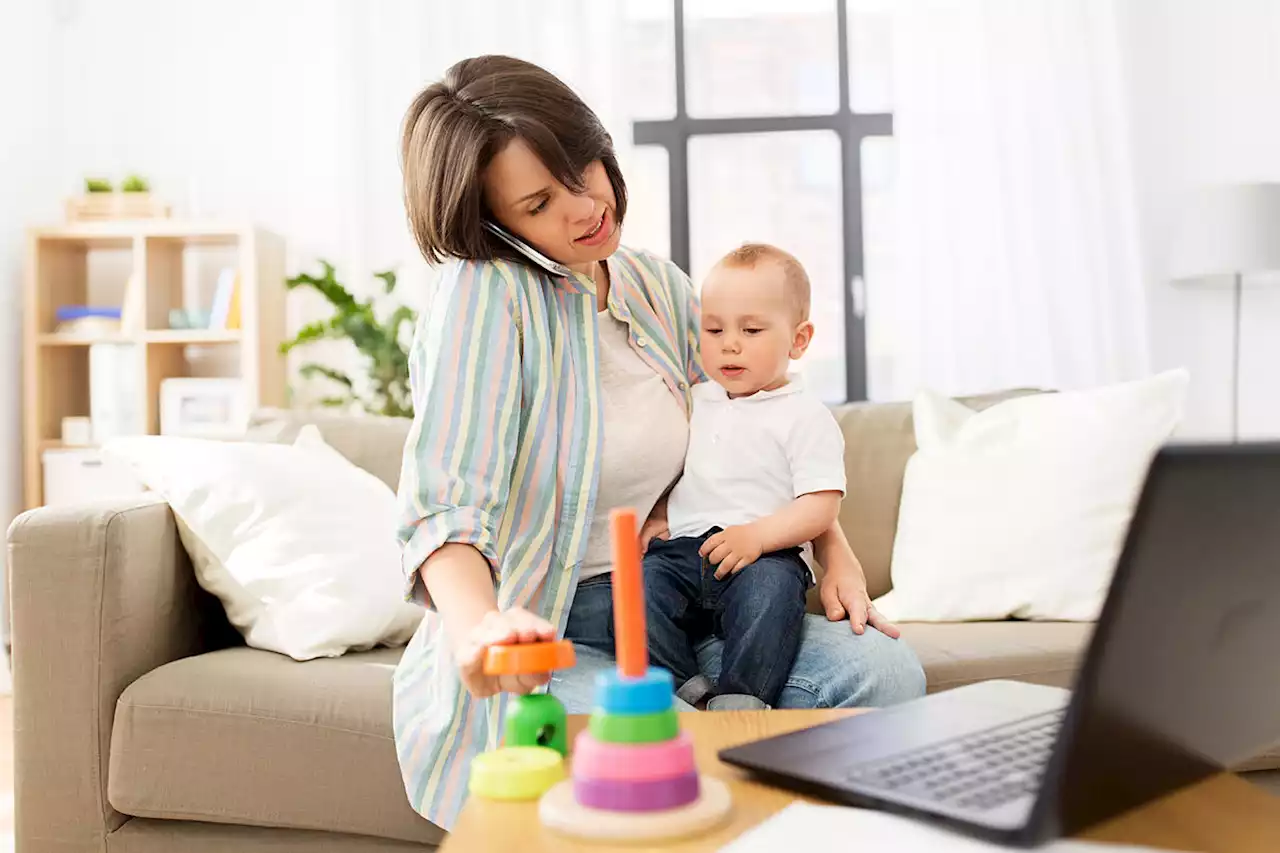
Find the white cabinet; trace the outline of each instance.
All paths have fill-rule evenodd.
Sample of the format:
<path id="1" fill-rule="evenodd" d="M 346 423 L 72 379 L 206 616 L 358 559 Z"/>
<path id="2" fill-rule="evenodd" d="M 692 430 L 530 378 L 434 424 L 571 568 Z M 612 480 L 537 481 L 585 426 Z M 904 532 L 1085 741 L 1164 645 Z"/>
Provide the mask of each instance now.
<path id="1" fill-rule="evenodd" d="M 46 450 L 42 455 L 45 505 L 72 504 L 143 493 L 145 489 L 125 464 L 106 457 L 96 448 Z"/>

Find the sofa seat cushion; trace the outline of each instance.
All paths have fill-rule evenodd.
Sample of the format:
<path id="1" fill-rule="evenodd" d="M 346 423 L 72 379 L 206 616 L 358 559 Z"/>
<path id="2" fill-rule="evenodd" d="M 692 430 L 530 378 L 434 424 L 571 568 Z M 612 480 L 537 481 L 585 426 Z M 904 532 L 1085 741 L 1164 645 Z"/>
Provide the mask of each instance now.
<path id="1" fill-rule="evenodd" d="M 270 652 L 240 646 L 175 661 L 143 676 L 127 688 L 118 700 L 110 749 L 108 796 L 115 809 L 132 816 L 343 832 L 438 844 L 444 833 L 411 809 L 404 790 L 392 734 L 392 673 L 403 649 L 384 649 L 301 662 Z"/>
<path id="2" fill-rule="evenodd" d="M 926 674 L 928 692 L 935 692 L 989 679 L 1008 679 L 1064 687 L 1072 686 L 1094 627 L 1093 623 L 1011 621 L 944 623 L 899 623 L 903 636 L 920 659 Z"/>

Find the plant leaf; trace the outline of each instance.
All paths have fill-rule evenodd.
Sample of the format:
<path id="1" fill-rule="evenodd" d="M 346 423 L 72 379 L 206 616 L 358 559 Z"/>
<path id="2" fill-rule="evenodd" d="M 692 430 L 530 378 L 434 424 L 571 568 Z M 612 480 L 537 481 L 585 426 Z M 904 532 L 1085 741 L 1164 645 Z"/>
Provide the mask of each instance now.
<path id="1" fill-rule="evenodd" d="M 333 327 L 330 321 L 317 321 L 305 325 L 292 340 L 281 343 L 279 349 L 280 354 L 288 354 L 294 347 L 329 338 L 342 338 L 341 330 Z"/>
<path id="2" fill-rule="evenodd" d="M 323 276 L 318 278 L 309 274 L 301 273 L 286 280 L 287 287 L 291 290 L 301 286 L 309 286 L 315 289 L 339 310 L 354 307 L 360 304 L 335 277 L 335 269 L 328 261 L 321 259 L 320 262 L 324 271 Z"/>
<path id="3" fill-rule="evenodd" d="M 384 283 L 384 293 L 388 294 L 392 293 L 396 286 L 397 282 L 397 273 L 393 270 L 388 270 L 375 273 L 375 277 L 382 279 Z"/>
<path id="4" fill-rule="evenodd" d="M 369 388 L 368 395 L 355 394 L 353 374 L 314 363 L 305 364 L 300 371 L 306 377 L 323 376 L 341 387 L 346 394 L 327 397 L 321 403 L 327 406 L 358 406 L 368 412 L 400 417 L 413 417 L 413 403 L 409 380 L 409 344 L 401 341 L 403 325 L 415 323 L 418 315 L 414 309 L 404 305 L 397 306 L 384 322 L 380 321 L 372 299 L 358 300 L 337 281 L 334 267 L 326 260 L 320 259 L 322 274 L 300 273 L 286 280 L 288 288 L 311 287 L 324 296 L 334 309 L 328 319 L 306 324 L 291 341 L 281 344 L 280 351 L 288 354 L 294 347 L 325 339 L 346 339 L 360 354 Z M 391 293 L 397 285 L 397 274 L 392 269 L 374 273 L 383 283 L 385 293 Z"/>
<path id="5" fill-rule="evenodd" d="M 387 323 L 388 330 L 387 335 L 389 341 L 399 345 L 400 333 L 400 329 L 403 324 L 407 322 L 411 324 L 416 321 L 416 312 L 408 306 L 403 305 L 396 308 L 394 312 L 389 316 Z"/>
<path id="6" fill-rule="evenodd" d="M 344 386 L 349 390 L 353 388 L 353 382 L 350 377 L 343 373 L 327 366 L 312 362 L 302 365 L 299 369 L 300 375 L 306 378 L 312 378 L 318 375 L 329 379 Z"/>

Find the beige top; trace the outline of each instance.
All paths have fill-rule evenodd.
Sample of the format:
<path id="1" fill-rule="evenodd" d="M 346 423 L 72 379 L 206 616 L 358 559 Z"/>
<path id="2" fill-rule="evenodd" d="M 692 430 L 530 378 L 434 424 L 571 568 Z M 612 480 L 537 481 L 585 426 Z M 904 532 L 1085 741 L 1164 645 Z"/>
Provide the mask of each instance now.
<path id="1" fill-rule="evenodd" d="M 688 420 L 663 380 L 631 347 L 626 325 L 606 311 L 599 314 L 599 374 L 604 401 L 603 450 L 597 497 L 580 581 L 612 570 L 609 512 L 620 505 L 634 508 L 641 525 L 657 501 L 682 472 L 689 435 Z"/>

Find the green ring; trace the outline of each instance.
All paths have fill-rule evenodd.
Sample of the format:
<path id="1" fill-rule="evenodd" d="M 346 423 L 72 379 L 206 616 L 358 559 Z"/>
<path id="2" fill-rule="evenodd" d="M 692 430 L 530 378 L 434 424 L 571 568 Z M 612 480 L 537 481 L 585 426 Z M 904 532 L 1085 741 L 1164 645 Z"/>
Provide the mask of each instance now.
<path id="1" fill-rule="evenodd" d="M 659 712 L 643 714 L 609 714 L 598 709 L 589 717 L 589 732 L 599 742 L 628 744 L 651 743 L 673 740 L 679 733 L 679 723 L 677 713 L 673 707 Z"/>

